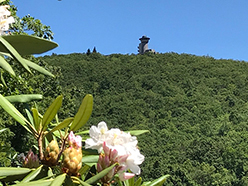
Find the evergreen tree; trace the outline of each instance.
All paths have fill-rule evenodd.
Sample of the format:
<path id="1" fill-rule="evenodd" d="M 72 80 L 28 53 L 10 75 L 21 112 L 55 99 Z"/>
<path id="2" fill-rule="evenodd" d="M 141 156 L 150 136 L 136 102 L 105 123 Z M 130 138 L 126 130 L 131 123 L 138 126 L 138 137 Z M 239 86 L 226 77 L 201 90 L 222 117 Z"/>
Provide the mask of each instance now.
<path id="1" fill-rule="evenodd" d="M 93 49 L 93 52 L 91 53 L 97 53 L 96 48 L 95 46 Z"/>
<path id="2" fill-rule="evenodd" d="M 86 54 L 88 55 L 92 54 L 91 53 L 90 49 L 88 49 Z"/>

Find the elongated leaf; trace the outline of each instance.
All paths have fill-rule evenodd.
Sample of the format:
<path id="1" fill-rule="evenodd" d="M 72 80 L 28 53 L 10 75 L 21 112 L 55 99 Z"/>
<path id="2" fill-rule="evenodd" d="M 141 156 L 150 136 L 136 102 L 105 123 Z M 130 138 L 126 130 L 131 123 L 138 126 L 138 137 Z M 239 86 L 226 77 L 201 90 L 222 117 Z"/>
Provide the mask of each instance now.
<path id="1" fill-rule="evenodd" d="M 131 178 L 126 181 L 128 181 L 130 186 L 134 186 L 135 181 L 134 178 L 134 177 Z"/>
<path id="2" fill-rule="evenodd" d="M 84 182 L 78 178 L 73 176 L 71 177 L 73 182 L 77 184 L 79 184 L 85 186 L 91 186 L 91 185 L 85 182 Z"/>
<path id="3" fill-rule="evenodd" d="M 85 181 L 86 183 L 91 184 L 95 183 L 96 182 L 106 175 L 108 172 L 116 166 L 116 164 L 113 164 L 113 165 L 105 169 L 99 173 Z"/>
<path id="4" fill-rule="evenodd" d="M 148 186 L 162 186 L 165 181 L 166 181 L 169 176 L 170 178 L 170 175 L 166 175 L 162 176 L 160 178 L 156 179 L 151 182 L 145 185 Z"/>
<path id="5" fill-rule="evenodd" d="M 52 41 L 38 37 L 29 35 L 5 35 L 7 36 L 2 36 L 5 40 L 13 46 L 20 55 L 24 55 L 39 54 L 46 52 L 55 48 L 59 45 L 58 44 Z M 8 50 L 6 50 L 4 46 L 0 45 L 0 51 L 3 52 L 7 52 L 8 54 Z"/>
<path id="6" fill-rule="evenodd" d="M 27 115 L 29 120 L 33 127 L 35 127 L 34 124 L 33 116 L 32 115 L 28 109 L 25 109 Z"/>
<path id="7" fill-rule="evenodd" d="M 134 136 L 140 135 L 151 131 L 147 130 L 134 130 L 132 131 L 126 131 L 128 132 L 132 135 L 136 135 Z"/>
<path id="8" fill-rule="evenodd" d="M 90 166 L 86 165 L 85 165 L 83 166 L 82 166 L 78 172 L 81 176 L 81 177 L 87 172 L 90 170 Z"/>
<path id="9" fill-rule="evenodd" d="M 6 60 L 1 56 L 0 57 L 0 65 L 1 67 L 12 75 L 15 76 L 15 73 L 12 68 Z"/>
<path id="10" fill-rule="evenodd" d="M 8 53 L 10 53 L 20 64 L 21 62 L 21 64 L 27 71 L 31 73 L 30 69 L 29 68 L 24 60 L 20 55 L 15 49 L 15 48 L 10 45 L 12 44 L 10 44 L 2 37 L 0 37 L 0 43 L 4 46 Z"/>
<path id="11" fill-rule="evenodd" d="M 41 73 L 45 75 L 47 75 L 53 77 L 55 76 L 44 68 L 38 65 L 37 64 L 25 59 L 24 60 L 28 66 Z"/>
<path id="12" fill-rule="evenodd" d="M 19 103 L 29 102 L 35 100 L 40 100 L 44 97 L 42 95 L 38 94 L 21 94 L 23 95 L 18 95 L 8 96 L 4 97 L 10 102 L 21 102 Z"/>
<path id="13" fill-rule="evenodd" d="M 10 103 L 7 99 L 0 94 L 0 107 L 1 105 L 3 109 L 8 113 L 18 122 L 27 130 L 31 133 L 32 133 L 29 128 L 28 129 L 26 122 L 27 124 L 27 121 L 23 115 Z"/>
<path id="14" fill-rule="evenodd" d="M 50 166 L 49 168 L 48 166 L 48 172 L 47 173 L 48 177 L 52 177 L 54 174 L 53 175 L 53 171 Z"/>
<path id="15" fill-rule="evenodd" d="M 15 185 L 17 186 L 50 186 L 51 182 L 52 184 L 53 179 L 48 179 L 50 180 L 41 180 L 35 181 L 24 183 L 19 183 Z"/>
<path id="16" fill-rule="evenodd" d="M 1 80 L 4 86 L 7 87 L 7 85 L 3 76 L 3 73 L 1 69 Z"/>
<path id="17" fill-rule="evenodd" d="M 0 133 L 4 132 L 4 131 L 8 129 L 6 128 L 4 128 L 0 130 Z"/>
<path id="18" fill-rule="evenodd" d="M 75 135 L 88 134 L 89 134 L 89 130 L 85 130 L 87 131 L 82 131 L 75 133 Z"/>
<path id="19" fill-rule="evenodd" d="M 140 176 L 136 181 L 134 186 L 140 186 L 142 182 L 142 178 Z"/>
<path id="20" fill-rule="evenodd" d="M 27 175 L 21 182 L 22 183 L 26 183 L 34 179 L 35 177 L 36 179 L 36 176 L 40 173 L 43 166 L 42 164 L 41 166 L 36 169 Z"/>
<path id="21" fill-rule="evenodd" d="M 38 110 L 34 108 L 32 108 L 33 117 L 34 125 L 35 128 L 38 133 L 40 130 L 40 122 Z"/>
<path id="22" fill-rule="evenodd" d="M 66 176 L 65 172 L 64 174 L 60 175 L 55 178 L 51 184 L 51 186 L 58 186 L 62 185 L 66 177 Z"/>
<path id="23" fill-rule="evenodd" d="M 119 186 L 123 186 L 123 182 L 119 180 L 117 181 L 118 185 Z"/>
<path id="24" fill-rule="evenodd" d="M 62 122 L 60 123 L 50 131 L 50 133 L 54 132 L 54 131 L 62 129 L 66 127 L 72 122 L 74 118 L 70 117 L 72 118 L 67 118 Z"/>
<path id="25" fill-rule="evenodd" d="M 83 156 L 82 161 L 82 162 L 87 164 L 88 163 L 97 163 L 99 158 L 99 155 L 89 155 L 87 156 Z"/>
<path id="26" fill-rule="evenodd" d="M 50 123 L 57 113 L 62 104 L 62 102 L 63 96 L 58 96 L 49 107 L 45 113 L 43 117 L 42 124 L 43 131 L 45 131 L 46 130 L 49 123 Z"/>
<path id="27" fill-rule="evenodd" d="M 125 180 L 124 183 L 125 186 L 130 186 L 132 185 L 129 185 L 129 181 L 127 180 Z"/>
<path id="28" fill-rule="evenodd" d="M 26 168 L 22 168 L 8 167 L 0 167 L 0 177 L 10 176 L 19 175 L 25 174 L 31 172 L 31 169 Z"/>
<path id="29" fill-rule="evenodd" d="M 75 131 L 79 129 L 84 125 L 85 125 L 88 120 L 89 119 L 92 112 L 93 106 L 93 96 L 89 94 L 87 94 L 84 98 L 80 107 L 75 117 L 70 129 L 73 131 Z"/>
<path id="30" fill-rule="evenodd" d="M 0 53 L 2 55 L 7 56 L 11 58 L 13 58 L 9 53 L 1 52 Z"/>

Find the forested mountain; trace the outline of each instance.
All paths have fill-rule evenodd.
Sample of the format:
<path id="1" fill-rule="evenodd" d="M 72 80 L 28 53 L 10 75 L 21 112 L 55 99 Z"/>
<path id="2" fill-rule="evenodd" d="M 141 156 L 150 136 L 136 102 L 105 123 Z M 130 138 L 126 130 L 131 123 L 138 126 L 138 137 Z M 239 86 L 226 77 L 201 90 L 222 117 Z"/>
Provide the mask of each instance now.
<path id="1" fill-rule="evenodd" d="M 221 59 L 217 60 L 211 57 L 205 56 L 200 57 L 186 54 L 167 53 L 163 54 L 128 55 L 114 54 L 106 56 L 97 53 L 87 54 L 54 55 L 37 58 L 42 61 L 61 70 L 60 84 L 63 90 L 74 100 L 74 104 L 76 109 L 87 92 L 94 96 L 94 110 L 87 126 L 95 125 L 104 120 L 110 128 L 117 127 L 123 130 L 149 129 L 150 133 L 138 137 L 140 150 L 145 156 L 145 161 L 142 166 L 142 177 L 146 180 L 159 177 L 165 174 L 170 174 L 171 178 L 167 181 L 166 185 L 248 185 L 248 80 L 248 66 L 246 62 Z M 75 112 L 73 105 L 70 110 L 67 104 L 67 114 Z"/>

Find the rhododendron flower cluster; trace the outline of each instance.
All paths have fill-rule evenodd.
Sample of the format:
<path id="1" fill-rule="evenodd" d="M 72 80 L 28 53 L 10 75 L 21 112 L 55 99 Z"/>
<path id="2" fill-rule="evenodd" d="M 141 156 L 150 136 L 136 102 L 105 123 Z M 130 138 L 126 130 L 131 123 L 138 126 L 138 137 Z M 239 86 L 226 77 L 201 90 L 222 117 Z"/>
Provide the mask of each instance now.
<path id="1" fill-rule="evenodd" d="M 82 140 L 81 136 L 75 136 L 73 132 L 71 131 L 68 137 L 68 141 L 69 147 L 64 150 L 63 155 L 64 155 L 62 168 L 63 172 L 64 172 L 70 175 L 78 175 L 78 172 L 79 170 L 82 166 L 82 149 L 81 151 L 82 144 Z"/>
<path id="2" fill-rule="evenodd" d="M 119 156 L 118 153 L 119 152 L 115 149 L 109 149 L 111 148 L 107 147 L 105 141 L 103 144 L 103 150 L 104 152 L 100 154 L 99 159 L 97 165 L 97 171 L 100 172 L 105 169 L 114 164 L 117 163 L 117 165 L 106 175 L 102 178 L 101 177 L 101 181 L 104 183 L 109 183 L 107 182 L 111 181 L 115 174 L 119 174 L 119 176 L 120 180 L 125 181 L 123 180 L 129 179 L 135 176 L 135 174 L 131 173 L 126 173 L 125 171 L 127 167 L 126 163 L 125 163 L 128 157 L 127 153 L 126 155 Z"/>
<path id="3" fill-rule="evenodd" d="M 97 149 L 100 154 L 104 149 L 104 154 L 107 151 L 103 148 L 108 148 L 109 149 L 116 154 L 117 154 L 117 157 L 126 157 L 124 162 L 122 158 L 118 159 L 123 161 L 118 162 L 123 168 L 124 166 L 124 171 L 128 170 L 129 168 L 133 173 L 138 174 L 140 174 L 140 169 L 139 165 L 144 161 L 144 156 L 142 155 L 137 147 L 137 143 L 138 143 L 137 139 L 135 136 L 131 136 L 130 133 L 127 133 L 115 128 L 108 130 L 108 128 L 105 122 L 100 122 L 97 127 L 93 125 L 90 129 L 89 133 L 91 138 L 87 139 L 85 142 L 85 148 Z M 122 174 L 121 177 L 125 178 L 125 174 Z M 107 156 L 109 156 L 105 154 L 105 158 Z"/>
<path id="4" fill-rule="evenodd" d="M 4 6 L 0 6 L 0 35 L 3 35 L 5 31 L 9 30 L 9 24 L 14 23 L 15 21 L 13 17 L 9 15 L 11 15 L 11 14 L 9 10 L 7 10 L 11 7 L 8 5 L 2 5 Z"/>

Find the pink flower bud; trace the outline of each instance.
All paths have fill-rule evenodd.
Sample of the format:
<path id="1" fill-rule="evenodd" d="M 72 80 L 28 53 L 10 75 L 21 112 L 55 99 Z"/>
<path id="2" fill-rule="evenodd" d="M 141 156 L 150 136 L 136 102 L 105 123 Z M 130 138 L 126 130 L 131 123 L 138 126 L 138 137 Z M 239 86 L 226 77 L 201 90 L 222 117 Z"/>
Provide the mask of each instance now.
<path id="1" fill-rule="evenodd" d="M 129 179 L 135 176 L 135 174 L 134 173 L 130 173 L 124 172 L 120 174 L 119 175 L 119 179 L 122 181 L 124 181 Z"/>

